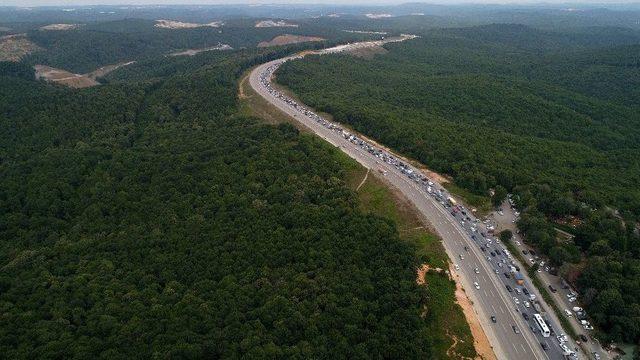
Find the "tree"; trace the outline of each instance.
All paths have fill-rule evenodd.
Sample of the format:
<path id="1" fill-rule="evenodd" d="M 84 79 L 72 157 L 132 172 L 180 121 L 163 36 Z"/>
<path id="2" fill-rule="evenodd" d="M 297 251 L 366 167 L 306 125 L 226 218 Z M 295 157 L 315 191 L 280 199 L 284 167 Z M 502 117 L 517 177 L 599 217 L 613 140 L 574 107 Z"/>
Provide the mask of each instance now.
<path id="1" fill-rule="evenodd" d="M 508 229 L 507 229 L 500 232 L 499 235 L 500 240 L 504 242 L 510 241 L 512 239 L 513 235 L 512 231 Z"/>
<path id="2" fill-rule="evenodd" d="M 494 193 L 492 197 L 492 202 L 493 206 L 497 208 L 501 206 L 504 201 L 506 200 L 508 193 L 508 192 L 503 186 L 499 185 L 497 185 L 494 190 Z"/>

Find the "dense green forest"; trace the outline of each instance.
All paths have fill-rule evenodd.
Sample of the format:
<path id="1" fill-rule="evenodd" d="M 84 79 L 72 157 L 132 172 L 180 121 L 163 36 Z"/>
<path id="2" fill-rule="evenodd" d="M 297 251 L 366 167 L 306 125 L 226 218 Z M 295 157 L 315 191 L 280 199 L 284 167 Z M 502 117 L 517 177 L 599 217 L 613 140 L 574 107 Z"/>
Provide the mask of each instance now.
<path id="1" fill-rule="evenodd" d="M 241 73 L 252 65 L 281 55 L 288 51 L 204 53 L 194 57 L 150 59 L 112 74 L 105 85 L 83 90 L 72 90 L 32 80 L 34 71 L 26 64 L 0 64 L 0 299 L 0 354 L 11 359 L 52 358 L 444 358 L 443 335 L 432 327 L 446 320 L 438 309 L 452 309 L 454 285 L 443 275 L 437 275 L 428 287 L 415 285 L 415 273 L 419 260 L 414 245 L 401 241 L 394 221 L 363 212 L 354 193 L 345 186 L 345 166 L 334 150 L 289 125 L 269 126 L 238 113 L 237 84 Z"/>
<path id="2" fill-rule="evenodd" d="M 420 33 L 421 38 L 385 46 L 391 51 L 368 60 L 347 55 L 315 56 L 287 63 L 279 70 L 278 81 L 292 89 L 306 103 L 331 114 L 338 120 L 424 163 L 435 170 L 450 175 L 458 186 L 484 196 L 493 188 L 504 188 L 513 193 L 523 214 L 519 226 L 529 241 L 550 257 L 563 272 L 580 271 L 577 283 L 583 296 L 581 300 L 603 332 L 600 337 L 605 340 L 638 342 L 640 337 L 640 287 L 637 279 L 640 272 L 640 241 L 636 224 L 640 216 L 640 100 L 639 35 L 633 30 L 614 28 L 586 28 L 560 32 L 538 30 L 520 25 L 489 25 L 480 27 L 431 30 Z M 571 217 L 580 219 L 575 243 L 558 243 L 553 223 Z"/>
<path id="3" fill-rule="evenodd" d="M 33 64 L 43 64 L 64 69 L 76 73 L 87 73 L 101 66 L 127 61 L 155 58 L 166 55 L 172 51 L 190 49 L 199 49 L 226 43 L 235 49 L 256 47 L 260 41 L 268 41 L 279 35 L 286 34 L 317 36 L 327 39 L 328 43 L 344 42 L 370 38 L 370 35 L 349 33 L 327 27 L 323 27 L 312 24 L 306 24 L 297 28 L 255 28 L 256 19 L 227 21 L 221 28 L 209 27 L 186 29 L 164 29 L 154 27 L 155 20 L 126 19 L 115 21 L 87 24 L 75 30 L 61 31 L 42 31 L 37 29 L 27 32 L 28 38 L 43 49 L 27 57 L 24 61 Z"/>

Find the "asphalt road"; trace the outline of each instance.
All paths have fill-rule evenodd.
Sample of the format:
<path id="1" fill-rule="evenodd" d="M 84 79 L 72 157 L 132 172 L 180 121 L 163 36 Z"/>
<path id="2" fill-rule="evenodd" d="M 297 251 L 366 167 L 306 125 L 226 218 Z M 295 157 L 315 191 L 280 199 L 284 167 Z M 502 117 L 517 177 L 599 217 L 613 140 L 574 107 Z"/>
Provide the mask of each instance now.
<path id="1" fill-rule="evenodd" d="M 426 192 L 423 187 L 412 181 L 395 166 L 388 164 L 348 139 L 342 134 L 324 126 L 311 116 L 306 115 L 300 106 L 295 107 L 285 98 L 275 96 L 261 80 L 261 75 L 270 74 L 274 67 L 287 59 L 278 59 L 257 67 L 250 73 L 250 84 L 257 93 L 283 112 L 289 115 L 366 167 L 374 170 L 379 177 L 379 170 L 385 171 L 384 179 L 403 193 L 429 221 L 443 240 L 444 246 L 449 256 L 461 268 L 457 272 L 464 288 L 473 303 L 481 324 L 493 347 L 496 355 L 499 359 L 562 359 L 563 357 L 553 337 L 545 339 L 552 348 L 545 352 L 540 345 L 540 340 L 523 318 L 517 306 L 501 280 L 477 245 L 455 217 L 451 216 L 448 209 Z M 498 322 L 492 323 L 491 316 L 495 316 Z M 512 326 L 519 328 L 519 334 L 515 333 Z M 475 289 L 474 282 L 478 283 L 480 289 Z M 475 267 L 480 271 L 475 274 Z M 464 260 L 459 259 L 462 253 Z"/>
<path id="2" fill-rule="evenodd" d="M 531 247 L 527 246 L 520 235 L 516 233 L 516 227 L 513 221 L 517 218 L 513 210 L 507 201 L 500 207 L 504 214 L 492 213 L 491 218 L 493 218 L 499 228 L 512 230 L 514 243 L 519 250 L 532 251 Z M 570 291 L 576 293 L 573 289 L 567 289 L 563 288 L 561 278 L 558 276 L 553 275 L 546 271 L 540 270 L 539 275 L 542 282 L 546 285 L 553 285 L 558 291 L 554 293 L 550 292 L 551 297 L 555 300 L 556 304 L 562 309 L 566 309 L 571 310 L 573 307 L 581 305 L 575 302 L 572 303 L 568 301 L 567 295 Z M 595 358 L 593 354 L 598 354 L 602 360 L 611 359 L 611 354 L 604 349 L 598 341 L 590 336 L 590 331 L 584 329 L 575 316 L 568 320 L 577 334 L 584 334 L 591 340 L 581 345 L 586 357 L 591 358 Z M 525 258 L 531 258 L 531 255 L 526 255 Z"/>

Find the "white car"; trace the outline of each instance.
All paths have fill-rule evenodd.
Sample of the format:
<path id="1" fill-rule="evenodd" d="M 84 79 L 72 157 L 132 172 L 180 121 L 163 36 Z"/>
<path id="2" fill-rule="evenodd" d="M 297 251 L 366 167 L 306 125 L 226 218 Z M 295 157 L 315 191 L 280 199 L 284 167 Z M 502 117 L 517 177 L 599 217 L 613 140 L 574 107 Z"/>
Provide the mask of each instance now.
<path id="1" fill-rule="evenodd" d="M 513 297 L 513 299 L 516 305 L 519 305 L 520 303 L 519 299 L 518 299 L 515 297 Z"/>
<path id="2" fill-rule="evenodd" d="M 530 307 L 530 303 L 528 301 L 524 301 L 524 305 L 527 309 L 528 308 Z"/>
<path id="3" fill-rule="evenodd" d="M 479 274 L 479 269 L 476 267 L 474 270 L 475 273 L 478 274 Z"/>
<path id="4" fill-rule="evenodd" d="M 481 289 L 480 288 L 479 284 L 476 282 L 474 282 L 474 285 L 477 290 Z"/>
<path id="5" fill-rule="evenodd" d="M 462 254 L 460 254 L 459 257 L 461 260 L 464 260 L 464 258 Z"/>
<path id="6" fill-rule="evenodd" d="M 456 264 L 454 264 L 455 271 L 456 270 L 460 270 L 460 267 Z"/>
<path id="7" fill-rule="evenodd" d="M 565 308 L 565 312 L 564 310 L 566 316 L 568 317 L 572 317 L 572 314 L 570 310 L 566 309 Z"/>

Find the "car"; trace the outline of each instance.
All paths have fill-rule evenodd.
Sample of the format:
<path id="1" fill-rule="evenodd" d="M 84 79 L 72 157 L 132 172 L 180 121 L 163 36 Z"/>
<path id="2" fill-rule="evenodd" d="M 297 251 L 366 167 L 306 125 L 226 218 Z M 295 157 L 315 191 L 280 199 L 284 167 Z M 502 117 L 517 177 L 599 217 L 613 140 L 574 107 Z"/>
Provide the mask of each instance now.
<path id="1" fill-rule="evenodd" d="M 519 305 L 520 303 L 519 299 L 515 297 L 513 297 L 513 299 L 516 305 Z"/>
<path id="2" fill-rule="evenodd" d="M 509 279 L 511 276 L 509 272 L 505 272 L 504 275 L 505 277 Z"/>
<path id="3" fill-rule="evenodd" d="M 515 290 L 517 294 L 521 294 L 521 289 L 516 287 Z"/>
<path id="4" fill-rule="evenodd" d="M 549 346 L 545 343 L 543 343 L 545 342 L 541 343 L 541 345 L 544 351 L 548 351 L 549 350 Z"/>
<path id="5" fill-rule="evenodd" d="M 520 332 L 518 328 L 516 327 L 518 326 L 512 325 L 512 328 L 515 334 L 520 334 Z"/>
<path id="6" fill-rule="evenodd" d="M 572 317 L 572 313 L 569 309 L 565 309 L 564 311 L 566 316 L 568 317 Z"/>
<path id="7" fill-rule="evenodd" d="M 557 289 L 556 289 L 550 284 L 549 283 L 548 288 L 549 288 L 551 292 L 556 293 L 557 291 Z"/>
<path id="8" fill-rule="evenodd" d="M 532 265 L 533 263 L 534 265 L 535 261 L 533 258 L 529 258 L 529 262 L 530 261 Z"/>
<path id="9" fill-rule="evenodd" d="M 579 337 L 581 341 L 586 343 L 587 341 L 588 343 L 588 339 L 584 334 L 580 334 Z"/>
<path id="10" fill-rule="evenodd" d="M 528 321 L 529 319 L 529 315 L 525 312 L 522 313 L 524 319 Z"/>
<path id="11" fill-rule="evenodd" d="M 460 253 L 459 258 L 462 260 L 464 260 L 464 256 L 461 254 Z"/>
<path id="12" fill-rule="evenodd" d="M 464 246 L 464 250 L 469 251 L 469 250 L 468 246 Z"/>
<path id="13" fill-rule="evenodd" d="M 496 316 L 491 316 L 491 321 L 494 323 L 498 322 L 497 321 Z"/>
<path id="14" fill-rule="evenodd" d="M 529 290 L 528 292 L 527 288 L 523 287 L 522 290 L 525 295 L 529 295 Z"/>
<path id="15" fill-rule="evenodd" d="M 474 282 L 474 285 L 477 290 L 481 289 L 480 288 L 479 284 L 476 282 Z"/>
<path id="16" fill-rule="evenodd" d="M 490 254 L 493 258 L 494 257 L 496 256 L 495 252 L 491 251 L 493 252 L 490 252 Z"/>
<path id="17" fill-rule="evenodd" d="M 511 287 L 508 285 L 506 285 L 506 290 L 507 288 L 508 292 L 512 292 L 513 291 Z"/>
<path id="18" fill-rule="evenodd" d="M 479 269 L 476 267 L 474 270 L 475 273 L 478 274 L 479 274 Z"/>
<path id="19" fill-rule="evenodd" d="M 528 254 L 528 251 L 525 249 L 523 249 L 522 252 L 525 256 L 526 255 Z"/>
<path id="20" fill-rule="evenodd" d="M 530 303 L 528 301 L 524 301 L 524 303 L 523 303 L 525 307 L 525 308 L 529 308 L 530 307 Z"/>
<path id="21" fill-rule="evenodd" d="M 456 270 L 460 270 L 460 267 L 456 264 L 454 264 L 455 271 Z"/>

